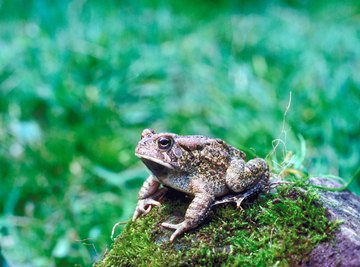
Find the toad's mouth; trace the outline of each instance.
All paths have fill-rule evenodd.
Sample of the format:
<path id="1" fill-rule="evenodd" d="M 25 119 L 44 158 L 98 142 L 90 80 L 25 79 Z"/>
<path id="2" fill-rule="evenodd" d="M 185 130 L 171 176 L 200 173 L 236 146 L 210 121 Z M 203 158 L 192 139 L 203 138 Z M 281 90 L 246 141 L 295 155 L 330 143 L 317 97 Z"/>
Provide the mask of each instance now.
<path id="1" fill-rule="evenodd" d="M 161 160 L 147 156 L 143 155 L 136 154 L 137 158 L 138 156 L 146 166 L 152 173 L 153 175 L 157 177 L 166 176 L 168 175 L 170 171 L 174 169 L 170 164 L 161 161 Z"/>

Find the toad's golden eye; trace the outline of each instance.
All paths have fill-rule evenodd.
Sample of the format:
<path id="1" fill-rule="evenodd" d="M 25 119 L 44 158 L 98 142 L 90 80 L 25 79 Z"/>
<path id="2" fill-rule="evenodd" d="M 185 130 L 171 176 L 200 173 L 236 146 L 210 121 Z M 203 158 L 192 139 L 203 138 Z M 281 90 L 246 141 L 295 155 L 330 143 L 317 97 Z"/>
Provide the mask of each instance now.
<path id="1" fill-rule="evenodd" d="M 159 149 L 166 150 L 170 149 L 173 143 L 173 139 L 168 137 L 160 137 L 157 141 L 157 142 Z"/>

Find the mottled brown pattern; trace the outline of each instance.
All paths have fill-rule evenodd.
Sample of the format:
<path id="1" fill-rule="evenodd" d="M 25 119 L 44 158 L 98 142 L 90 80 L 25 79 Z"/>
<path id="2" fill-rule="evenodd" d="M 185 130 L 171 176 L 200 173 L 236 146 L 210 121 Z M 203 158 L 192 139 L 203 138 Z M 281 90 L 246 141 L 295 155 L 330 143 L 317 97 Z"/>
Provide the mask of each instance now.
<path id="1" fill-rule="evenodd" d="M 223 202 L 235 201 L 239 207 L 244 199 L 260 193 L 267 184 L 269 176 L 268 166 L 264 160 L 258 158 L 245 162 L 246 157 L 245 153 L 227 144 L 222 140 L 197 135 L 191 136 L 181 136 L 171 133 L 156 133 L 152 130 L 145 129 L 137 146 L 135 153 L 144 163 L 153 174 L 145 182 L 139 193 L 139 201 L 134 214 L 133 220 L 140 216 L 148 213 L 153 205 L 161 205 L 155 200 L 160 184 L 181 191 L 194 197 L 185 215 L 185 220 L 179 224 L 162 223 L 164 227 L 176 230 L 171 237 L 171 241 L 184 232 L 197 226 L 205 219 L 211 207 L 215 202 L 215 198 L 223 197 L 231 193 L 238 193 L 236 197 L 227 198 Z"/>

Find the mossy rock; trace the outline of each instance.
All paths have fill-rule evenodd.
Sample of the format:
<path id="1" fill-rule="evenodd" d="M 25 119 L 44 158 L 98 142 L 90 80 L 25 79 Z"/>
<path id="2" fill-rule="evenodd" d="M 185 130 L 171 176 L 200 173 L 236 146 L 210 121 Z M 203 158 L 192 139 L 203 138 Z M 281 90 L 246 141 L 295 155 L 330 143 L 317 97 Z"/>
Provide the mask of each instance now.
<path id="1" fill-rule="evenodd" d="M 315 202 L 318 196 L 314 191 L 301 191 L 293 186 L 279 187 L 278 192 L 261 196 L 254 203 L 246 203 L 242 212 L 230 204 L 220 205 L 215 207 L 206 221 L 197 228 L 176 239 L 173 243 L 169 242 L 172 231 L 161 227 L 161 222 L 181 222 L 191 199 L 175 191 L 169 191 L 163 200 L 161 207 L 156 207 L 146 216 L 139 219 L 135 222 L 129 222 L 114 243 L 112 248 L 96 266 L 221 266 L 266 266 L 275 265 L 280 266 L 299 265 L 318 243 L 331 237 L 338 224 L 327 219 L 326 210 Z"/>

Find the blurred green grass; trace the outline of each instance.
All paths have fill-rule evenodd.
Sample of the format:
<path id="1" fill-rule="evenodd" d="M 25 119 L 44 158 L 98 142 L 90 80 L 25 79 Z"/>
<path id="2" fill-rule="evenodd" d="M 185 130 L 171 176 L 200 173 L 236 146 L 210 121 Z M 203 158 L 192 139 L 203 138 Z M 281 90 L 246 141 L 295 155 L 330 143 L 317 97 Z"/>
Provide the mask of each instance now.
<path id="1" fill-rule="evenodd" d="M 201 134 L 219 137 L 236 146 L 250 148 L 263 158 L 272 150 L 272 141 L 280 136 L 284 112 L 292 91 L 292 100 L 285 124 L 287 149 L 299 152 L 301 136 L 306 141 L 307 151 L 305 166 L 310 174 L 329 173 L 349 179 L 359 164 L 360 135 L 360 7 L 356 1 L 254 1 L 135 1 L 17 1 L 3 0 L 0 4 L 0 175 L 0 234 L 2 251 L 12 263 L 31 263 L 35 266 L 89 264 L 109 246 L 111 228 L 118 221 L 129 219 L 135 204 L 137 191 L 146 175 L 145 170 L 132 153 L 143 128 L 150 127 L 160 131 L 170 131 L 182 134 Z M 350 188 L 360 194 L 360 186 L 358 181 Z"/>

